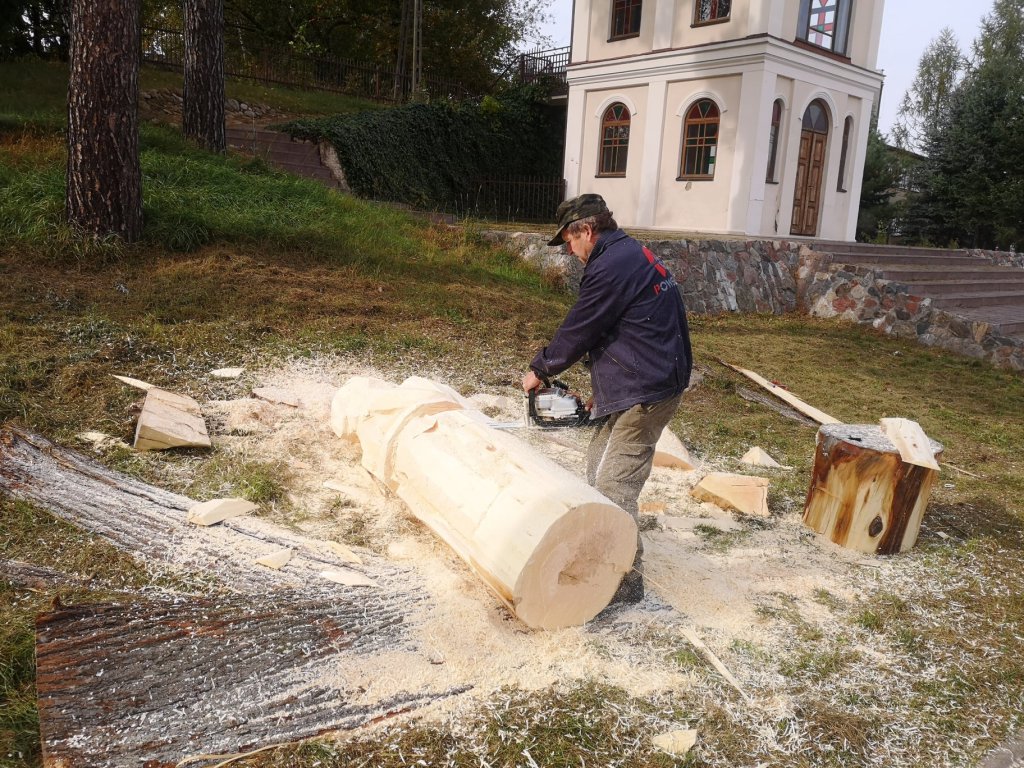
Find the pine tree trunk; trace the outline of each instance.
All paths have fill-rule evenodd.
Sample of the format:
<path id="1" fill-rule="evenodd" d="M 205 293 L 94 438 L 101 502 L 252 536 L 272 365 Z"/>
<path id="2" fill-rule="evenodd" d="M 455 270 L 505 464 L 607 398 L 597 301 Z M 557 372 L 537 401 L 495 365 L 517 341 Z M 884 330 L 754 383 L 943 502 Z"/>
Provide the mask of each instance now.
<path id="1" fill-rule="evenodd" d="M 216 152 L 224 152 L 226 148 L 225 122 L 224 45 L 224 0 L 185 0 L 185 49 L 183 105 L 183 129 L 185 136 L 196 141 L 203 147 Z"/>
<path id="2" fill-rule="evenodd" d="M 69 222 L 86 233 L 100 236 L 114 233 L 131 242 L 139 237 L 142 227 L 141 174 L 138 145 L 138 74 L 140 42 L 139 0 L 72 0 L 71 40 L 68 99 L 68 151 L 66 209 Z"/>

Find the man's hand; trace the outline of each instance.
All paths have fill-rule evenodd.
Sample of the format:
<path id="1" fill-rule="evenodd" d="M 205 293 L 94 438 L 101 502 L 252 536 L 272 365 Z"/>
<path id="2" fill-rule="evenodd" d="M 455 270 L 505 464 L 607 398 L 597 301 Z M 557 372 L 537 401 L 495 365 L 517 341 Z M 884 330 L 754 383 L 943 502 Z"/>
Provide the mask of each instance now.
<path id="1" fill-rule="evenodd" d="M 531 369 L 522 379 L 522 385 L 524 392 L 528 393 L 544 385 L 542 381 Z"/>

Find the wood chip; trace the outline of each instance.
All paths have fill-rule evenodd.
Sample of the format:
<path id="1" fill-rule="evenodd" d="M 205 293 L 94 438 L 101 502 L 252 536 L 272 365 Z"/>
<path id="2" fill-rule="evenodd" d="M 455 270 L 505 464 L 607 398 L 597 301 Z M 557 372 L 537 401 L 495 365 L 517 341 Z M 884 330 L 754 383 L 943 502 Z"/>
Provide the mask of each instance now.
<path id="1" fill-rule="evenodd" d="M 765 478 L 728 473 L 709 473 L 691 491 L 691 495 L 700 500 L 707 501 L 724 509 L 733 509 L 742 513 L 766 517 L 770 514 L 767 503 L 769 480 Z"/>
<path id="2" fill-rule="evenodd" d="M 142 411 L 139 416 L 133 445 L 137 450 L 144 451 L 183 447 L 209 448 L 211 443 L 199 404 L 190 397 L 153 387 L 147 393 Z"/>
<path id="3" fill-rule="evenodd" d="M 750 449 L 740 458 L 740 462 L 749 465 L 780 469 L 792 469 L 792 467 L 784 466 L 780 464 L 766 452 L 762 448 L 755 446 Z"/>
<path id="4" fill-rule="evenodd" d="M 241 367 L 235 367 L 233 368 L 221 368 L 210 371 L 210 375 L 215 378 L 226 379 L 235 379 L 239 377 L 244 373 L 245 369 Z"/>
<path id="5" fill-rule="evenodd" d="M 362 564 L 361 558 L 354 552 L 345 545 L 335 541 L 327 541 L 326 544 L 333 554 L 345 562 L 356 564 Z"/>
<path id="6" fill-rule="evenodd" d="M 698 734 L 697 730 L 689 729 L 691 730 L 677 730 L 661 734 L 655 737 L 652 742 L 655 747 L 673 756 L 680 757 L 684 757 L 692 748 L 696 743 Z"/>
<path id="7" fill-rule="evenodd" d="M 639 505 L 639 512 L 645 514 L 659 515 L 666 513 L 668 508 L 666 503 L 662 502 L 646 502 Z"/>
<path id="8" fill-rule="evenodd" d="M 901 459 L 906 463 L 941 471 L 931 447 L 931 442 L 919 424 L 912 420 L 901 418 L 883 418 L 879 421 L 882 431 L 896 447 L 900 454 Z"/>
<path id="9" fill-rule="evenodd" d="M 114 378 L 129 386 L 140 389 L 144 391 L 148 391 L 155 388 L 155 386 L 147 382 L 125 376 L 117 375 L 113 375 Z"/>
<path id="10" fill-rule="evenodd" d="M 286 548 L 268 554 L 258 558 L 254 561 L 258 564 L 275 570 L 279 570 L 283 567 L 292 559 L 293 551 Z"/>
<path id="11" fill-rule="evenodd" d="M 298 407 L 300 403 L 297 397 L 293 394 L 283 389 L 271 387 L 255 388 L 252 391 L 253 396 L 277 404 L 285 405 L 291 407 Z"/>
<path id="12" fill-rule="evenodd" d="M 209 526 L 230 518 L 248 514 L 256 510 L 257 505 L 244 499 L 237 498 L 211 500 L 199 504 L 189 509 L 186 520 L 191 523 L 202 526 Z"/>
<path id="13" fill-rule="evenodd" d="M 370 586 L 375 587 L 379 586 L 376 582 L 361 574 L 354 571 L 348 570 L 329 569 L 322 571 L 320 575 L 325 579 L 336 583 L 348 586 Z"/>

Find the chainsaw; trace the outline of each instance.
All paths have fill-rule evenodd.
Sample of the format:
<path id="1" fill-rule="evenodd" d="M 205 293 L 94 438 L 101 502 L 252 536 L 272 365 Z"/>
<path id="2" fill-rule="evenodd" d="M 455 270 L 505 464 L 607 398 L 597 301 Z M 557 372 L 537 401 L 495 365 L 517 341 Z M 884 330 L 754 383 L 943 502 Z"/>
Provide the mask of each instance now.
<path id="1" fill-rule="evenodd" d="M 570 391 L 568 385 L 557 379 L 551 382 L 542 377 L 544 386 L 527 393 L 524 423 L 491 424 L 492 427 L 500 429 L 513 429 L 536 426 L 542 429 L 557 429 L 574 427 L 595 426 L 604 419 L 593 419 L 582 400 Z"/>

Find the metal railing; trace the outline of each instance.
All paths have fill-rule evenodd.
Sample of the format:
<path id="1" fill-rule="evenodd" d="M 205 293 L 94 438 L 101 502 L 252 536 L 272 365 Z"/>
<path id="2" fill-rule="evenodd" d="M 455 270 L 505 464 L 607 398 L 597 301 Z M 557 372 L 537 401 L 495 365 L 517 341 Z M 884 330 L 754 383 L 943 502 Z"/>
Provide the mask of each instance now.
<path id="1" fill-rule="evenodd" d="M 525 176 L 481 179 L 475 182 L 466 198 L 456 206 L 457 214 L 504 221 L 550 221 L 565 196 L 565 179 L 543 176 Z"/>
<path id="2" fill-rule="evenodd" d="M 567 93 L 566 71 L 570 58 L 570 47 L 553 49 L 538 50 L 522 53 L 518 57 L 517 77 L 523 83 L 550 82 L 552 86 L 552 95 Z"/>
<path id="3" fill-rule="evenodd" d="M 337 92 L 383 102 L 403 103 L 411 99 L 411 73 L 399 73 L 394 69 L 369 62 L 346 58 L 305 56 L 276 50 L 247 51 L 228 45 L 225 51 L 225 75 L 255 80 L 260 82 Z M 180 30 L 148 29 L 143 31 L 143 59 L 149 62 L 178 69 L 182 68 L 184 60 L 183 34 Z M 426 77 L 419 80 L 420 88 L 433 98 L 464 98 L 473 94 L 455 81 Z"/>

